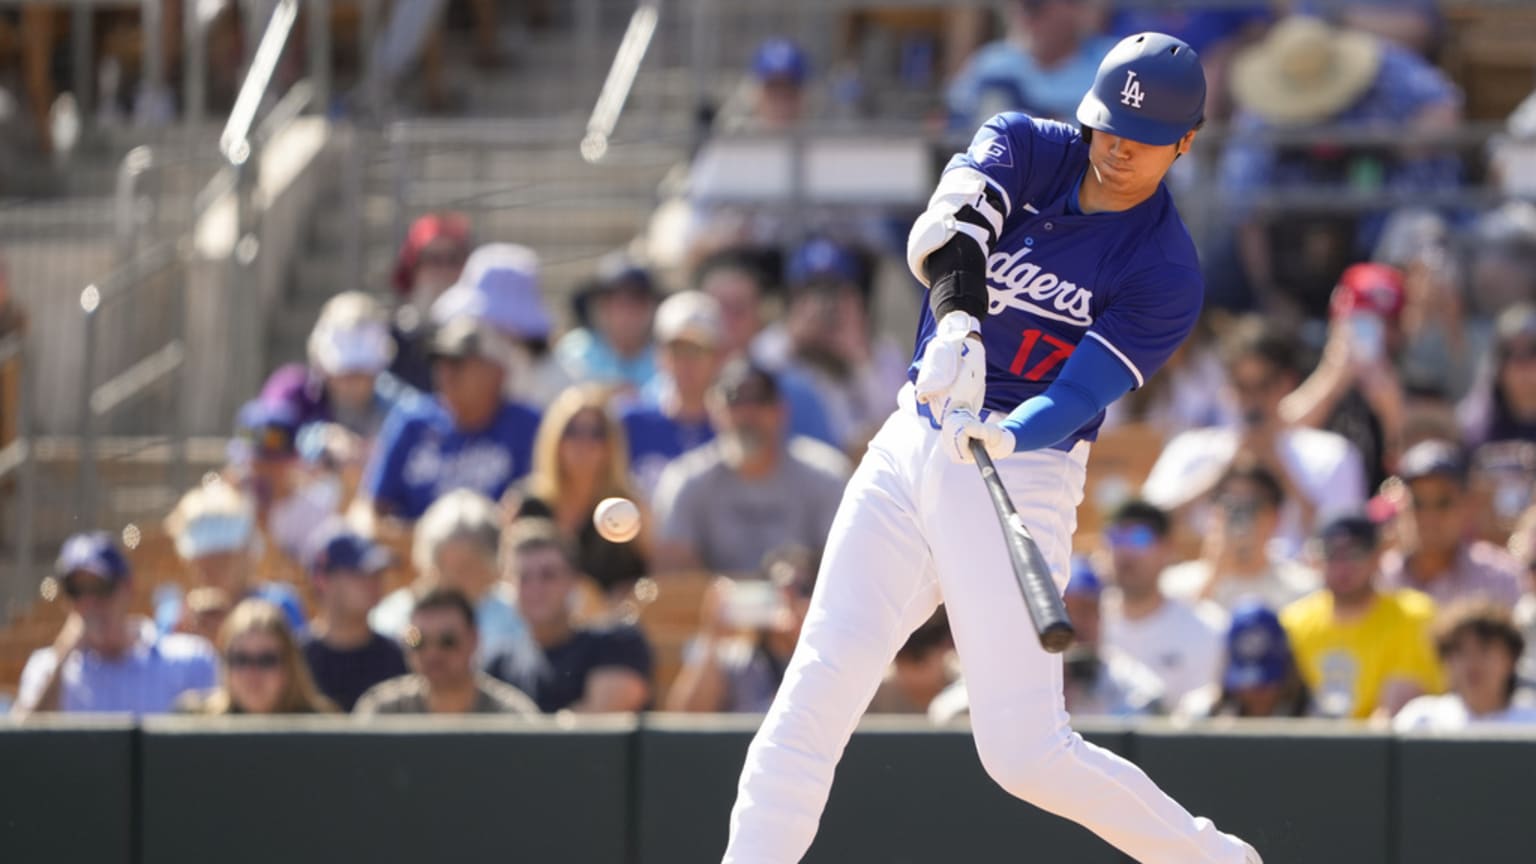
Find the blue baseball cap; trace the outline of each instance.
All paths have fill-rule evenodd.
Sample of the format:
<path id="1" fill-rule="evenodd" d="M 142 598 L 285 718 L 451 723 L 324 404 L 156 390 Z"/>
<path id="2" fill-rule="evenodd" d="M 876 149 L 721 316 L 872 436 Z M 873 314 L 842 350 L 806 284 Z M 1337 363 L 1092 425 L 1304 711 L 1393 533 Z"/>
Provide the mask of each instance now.
<path id="1" fill-rule="evenodd" d="M 301 423 L 298 409 L 289 402 L 258 398 L 246 402 L 238 412 L 237 425 L 250 439 L 255 455 L 264 457 L 293 455 L 296 451 L 296 436 Z"/>
<path id="2" fill-rule="evenodd" d="M 1223 678 L 1224 689 L 1240 690 L 1279 683 L 1285 680 L 1291 669 L 1292 655 L 1287 636 L 1278 616 L 1262 603 L 1250 601 L 1239 605 L 1233 612 L 1226 639 L 1227 666 Z"/>
<path id="3" fill-rule="evenodd" d="M 521 245 L 502 243 L 480 246 L 468 257 L 461 278 L 432 304 L 431 317 L 438 327 L 456 318 L 465 317 L 476 319 L 503 333 L 522 339 L 546 339 L 554 327 L 539 290 L 537 255 L 531 250 Z"/>
<path id="4" fill-rule="evenodd" d="M 1103 582 L 1093 568 L 1089 560 L 1084 556 L 1074 556 L 1071 561 L 1070 578 L 1063 595 L 1068 597 L 1075 596 L 1097 597 L 1101 595 L 1104 588 Z"/>
<path id="5" fill-rule="evenodd" d="M 107 532 L 79 533 L 68 538 L 63 545 L 55 565 L 56 575 L 61 579 L 74 572 L 86 572 L 111 582 L 119 582 L 128 578 L 131 572 L 128 561 Z"/>
<path id="6" fill-rule="evenodd" d="M 808 62 L 805 54 L 798 44 L 788 38 L 775 37 L 766 40 L 760 44 L 755 53 L 752 65 L 752 74 L 760 82 L 776 79 L 786 79 L 797 85 L 802 84 L 807 76 L 808 70 Z"/>
<path id="7" fill-rule="evenodd" d="M 1206 91 L 1206 77 L 1197 54 L 1186 42 L 1163 33 L 1147 32 L 1125 37 L 1106 55 L 1098 69 L 1093 84 L 1080 103 L 1075 116 L 1084 128 L 1102 131 L 1145 144 L 1160 146 L 1176 143 L 1203 120 Z"/>
<path id="8" fill-rule="evenodd" d="M 815 281 L 827 281 L 850 282 L 861 286 L 864 279 L 864 269 L 858 255 L 851 249 L 841 244 L 825 238 L 814 238 L 801 245 L 793 254 L 786 269 L 786 278 L 789 285 L 799 286 Z"/>
<path id="9" fill-rule="evenodd" d="M 387 569 L 392 561 L 387 549 L 344 525 L 338 525 L 321 529 L 313 540 L 306 561 L 306 568 L 311 575 L 346 570 L 374 573 Z"/>

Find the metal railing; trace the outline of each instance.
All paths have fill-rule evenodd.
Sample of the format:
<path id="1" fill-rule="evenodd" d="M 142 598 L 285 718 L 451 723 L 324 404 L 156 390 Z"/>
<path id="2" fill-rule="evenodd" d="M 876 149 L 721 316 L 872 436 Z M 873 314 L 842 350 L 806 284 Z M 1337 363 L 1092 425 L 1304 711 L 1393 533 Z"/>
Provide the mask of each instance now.
<path id="1" fill-rule="evenodd" d="M 656 0 L 641 0 L 633 13 L 622 41 L 612 60 L 609 72 L 587 125 L 587 132 L 580 145 L 581 155 L 589 162 L 598 162 L 607 154 L 610 139 L 627 103 L 628 98 L 657 28 L 659 13 Z"/>
<path id="2" fill-rule="evenodd" d="M 0 626 L 10 619 L 18 608 L 30 600 L 35 581 L 31 579 L 36 551 L 34 526 L 37 507 L 37 471 L 32 430 L 32 365 L 29 358 L 27 333 L 23 330 L 10 333 L 0 341 L 0 377 L 8 367 L 16 369 L 14 384 L 16 388 L 14 438 L 0 450 L 0 483 L 15 486 L 11 498 L 14 530 L 11 580 L 0 580 Z"/>

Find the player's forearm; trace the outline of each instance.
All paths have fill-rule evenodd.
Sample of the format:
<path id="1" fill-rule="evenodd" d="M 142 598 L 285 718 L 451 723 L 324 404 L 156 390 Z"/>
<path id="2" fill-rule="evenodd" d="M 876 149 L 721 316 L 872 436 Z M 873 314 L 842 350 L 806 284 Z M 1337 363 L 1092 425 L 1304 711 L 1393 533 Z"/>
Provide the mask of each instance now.
<path id="1" fill-rule="evenodd" d="M 988 302 L 988 294 L 986 282 L 986 255 L 979 243 L 967 235 L 956 235 L 938 249 L 929 254 L 924 263 L 924 270 L 931 286 L 929 293 L 929 304 L 936 320 L 942 320 L 949 314 L 958 310 L 980 321 L 986 317 Z"/>
<path id="2" fill-rule="evenodd" d="M 1002 425 L 1013 434 L 1015 453 L 1049 447 L 1064 440 L 1090 421 L 1110 404 L 1128 392 L 1135 383 L 1128 369 L 1095 339 L 1085 339 L 1062 368 L 1061 373 L 1043 393 L 1028 399 L 1011 412 Z"/>

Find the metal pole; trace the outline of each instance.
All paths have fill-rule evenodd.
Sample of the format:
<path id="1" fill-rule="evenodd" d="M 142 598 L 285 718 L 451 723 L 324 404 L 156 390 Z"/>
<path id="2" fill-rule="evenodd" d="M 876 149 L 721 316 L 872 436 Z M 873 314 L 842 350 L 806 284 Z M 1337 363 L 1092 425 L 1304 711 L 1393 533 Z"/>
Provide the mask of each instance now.
<path id="1" fill-rule="evenodd" d="M 21 365 L 19 379 L 17 435 L 23 449 L 17 500 L 19 504 L 16 520 L 16 580 L 18 589 L 13 596 L 13 602 L 27 595 L 28 586 L 35 584 L 32 578 L 35 550 L 35 514 L 37 507 L 36 458 L 32 433 L 32 369 L 27 335 L 20 334 L 22 349 L 18 359 Z"/>
<path id="2" fill-rule="evenodd" d="M 141 28 L 144 34 L 143 83 L 140 90 L 151 99 L 164 98 L 166 94 L 166 72 L 164 60 L 164 44 L 162 0 L 141 0 Z M 194 15 L 198 4 L 194 2 L 186 12 Z"/>
<path id="3" fill-rule="evenodd" d="M 188 387 L 187 362 L 185 358 L 171 374 L 172 397 L 174 404 L 171 431 L 171 471 L 169 479 L 173 490 L 178 494 L 187 487 L 187 465 Z M 190 277 L 189 267 L 190 247 L 184 246 L 176 250 L 174 259 L 177 270 L 175 276 L 177 285 L 170 310 L 172 339 L 187 346 L 186 307 L 189 297 L 188 284 Z"/>
<path id="4" fill-rule="evenodd" d="M 206 31 L 198 3 L 184 3 L 182 15 L 184 47 L 183 64 L 183 114 L 185 124 L 190 128 L 199 128 L 205 121 L 208 59 L 206 55 Z"/>
<path id="5" fill-rule="evenodd" d="M 92 8 L 86 0 L 77 0 L 72 12 L 71 38 L 73 43 L 72 60 L 74 90 L 83 125 L 91 125 L 96 114 L 94 102 L 94 84 L 92 66 L 94 50 Z"/>
<path id="6" fill-rule="evenodd" d="M 92 283 L 81 293 L 80 302 L 83 315 L 83 333 L 82 384 L 80 392 L 79 474 L 77 492 L 76 519 L 82 529 L 94 528 L 97 519 L 96 506 L 97 485 L 96 470 L 96 436 L 95 419 L 91 398 L 94 387 L 94 367 L 97 353 L 95 319 L 100 302 L 100 290 Z"/>
<path id="7" fill-rule="evenodd" d="M 332 82 L 331 31 L 331 0 L 309 0 L 305 5 L 308 18 L 308 74 L 314 93 L 314 100 L 323 116 L 330 113 Z"/>
<path id="8" fill-rule="evenodd" d="M 350 153 L 344 161 L 345 199 L 345 223 L 343 227 L 342 250 L 344 284 L 341 290 L 368 290 L 363 284 L 363 255 L 365 208 L 366 180 L 372 155 L 372 141 L 368 130 L 355 120 L 349 123 L 347 133 L 351 139 Z"/>

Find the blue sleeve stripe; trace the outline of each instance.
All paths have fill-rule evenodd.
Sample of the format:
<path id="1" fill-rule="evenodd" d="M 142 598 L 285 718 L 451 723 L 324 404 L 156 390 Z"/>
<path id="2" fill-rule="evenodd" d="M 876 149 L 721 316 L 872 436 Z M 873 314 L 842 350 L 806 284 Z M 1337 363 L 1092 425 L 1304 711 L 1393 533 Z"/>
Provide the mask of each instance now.
<path id="1" fill-rule="evenodd" d="M 1143 375 L 1136 365 L 1121 351 L 1104 337 L 1094 331 L 1090 330 L 1086 334 L 1104 347 L 1125 366 L 1134 379 L 1136 388 L 1144 387 L 1145 381 Z"/>

